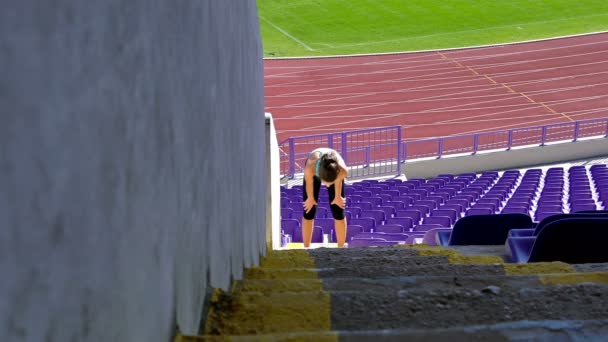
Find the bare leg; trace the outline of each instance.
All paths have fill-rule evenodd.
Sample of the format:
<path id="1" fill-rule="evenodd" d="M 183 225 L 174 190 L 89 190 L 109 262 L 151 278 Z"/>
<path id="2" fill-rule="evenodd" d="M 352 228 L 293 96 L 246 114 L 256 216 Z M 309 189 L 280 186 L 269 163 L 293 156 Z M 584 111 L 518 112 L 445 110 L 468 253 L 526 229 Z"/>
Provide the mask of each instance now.
<path id="1" fill-rule="evenodd" d="M 304 218 L 302 220 L 302 238 L 304 245 L 305 249 L 309 247 L 312 239 L 313 228 L 314 224 L 314 219 L 312 220 L 308 220 Z"/>
<path id="2" fill-rule="evenodd" d="M 343 247 L 345 243 L 346 238 L 347 226 L 346 218 L 342 219 L 344 220 L 334 220 L 335 224 L 335 228 L 336 236 L 338 244 L 338 247 Z"/>

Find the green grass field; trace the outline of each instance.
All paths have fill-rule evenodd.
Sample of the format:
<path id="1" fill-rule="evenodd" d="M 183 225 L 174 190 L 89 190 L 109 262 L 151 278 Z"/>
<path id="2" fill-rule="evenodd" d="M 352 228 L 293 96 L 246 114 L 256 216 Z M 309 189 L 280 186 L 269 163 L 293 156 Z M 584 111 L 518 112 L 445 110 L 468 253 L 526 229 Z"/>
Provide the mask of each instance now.
<path id="1" fill-rule="evenodd" d="M 331 55 L 405 51 L 471 46 L 528 40 L 608 30 L 608 0 L 257 0 L 265 57 Z"/>

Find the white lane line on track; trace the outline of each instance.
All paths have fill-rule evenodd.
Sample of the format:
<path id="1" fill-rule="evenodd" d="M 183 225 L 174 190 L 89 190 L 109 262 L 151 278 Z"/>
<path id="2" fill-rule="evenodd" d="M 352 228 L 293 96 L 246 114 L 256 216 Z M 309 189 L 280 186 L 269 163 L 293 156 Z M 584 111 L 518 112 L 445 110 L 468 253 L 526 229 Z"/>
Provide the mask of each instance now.
<path id="1" fill-rule="evenodd" d="M 527 50 L 521 50 L 513 52 L 502 52 L 493 54 L 489 54 L 484 50 L 502 48 L 505 46 L 494 46 L 490 47 L 469 49 L 465 50 L 467 53 L 477 51 L 484 53 L 480 55 L 466 56 L 451 56 L 453 58 L 464 62 L 496 58 L 507 57 L 515 55 L 523 55 L 531 53 L 548 52 L 555 52 L 555 50 L 568 50 L 573 48 L 584 47 L 601 44 L 608 44 L 607 40 L 569 44 L 561 44 L 560 46 L 544 48 L 537 48 L 533 42 L 529 45 L 534 48 Z M 402 53 L 400 57 L 384 61 L 374 61 L 355 65 L 369 65 L 400 64 L 407 63 L 408 65 L 418 63 L 433 61 L 437 61 L 436 54 L 432 52 L 416 53 L 417 54 L 406 53 Z M 271 65 L 273 61 L 267 61 L 271 62 L 263 68 L 266 70 L 281 69 L 303 69 L 297 72 L 311 72 L 323 70 L 330 68 L 347 68 L 353 66 L 353 63 L 328 66 L 322 65 L 311 66 L 310 64 L 304 65 L 275 66 Z M 456 51 L 442 51 L 447 55 L 460 55 L 464 50 L 458 50 Z M 376 55 L 370 55 L 365 58 L 383 57 Z M 567 38 L 564 42 L 568 42 Z M 427 60 L 430 56 L 432 58 Z M 319 59 L 321 62 L 323 59 Z"/>
<path id="2" fill-rule="evenodd" d="M 306 49 L 310 51 L 315 51 L 315 50 L 306 44 L 283 29 L 269 20 L 261 16 L 258 17 L 267 23 L 281 33 L 287 37 L 300 45 Z"/>

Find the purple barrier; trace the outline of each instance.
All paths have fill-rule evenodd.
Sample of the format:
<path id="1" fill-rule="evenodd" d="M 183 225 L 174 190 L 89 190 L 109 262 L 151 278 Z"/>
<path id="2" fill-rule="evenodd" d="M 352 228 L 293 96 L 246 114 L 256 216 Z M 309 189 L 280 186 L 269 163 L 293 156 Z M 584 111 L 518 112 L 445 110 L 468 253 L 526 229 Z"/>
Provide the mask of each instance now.
<path id="1" fill-rule="evenodd" d="M 295 174 L 302 173 L 309 152 L 319 147 L 329 147 L 335 149 L 341 153 L 350 169 L 349 176 L 355 178 L 388 175 L 399 175 L 401 171 L 401 164 L 407 160 L 426 158 L 440 158 L 447 155 L 466 154 L 474 154 L 481 151 L 498 150 L 508 150 L 514 147 L 527 146 L 541 146 L 547 143 L 562 141 L 576 141 L 582 138 L 603 136 L 608 138 L 608 118 L 595 119 L 500 131 L 408 141 L 403 140 L 401 126 L 394 126 L 345 132 L 313 135 L 289 138 L 279 144 L 281 160 L 281 173 L 283 177 L 293 178 Z"/>

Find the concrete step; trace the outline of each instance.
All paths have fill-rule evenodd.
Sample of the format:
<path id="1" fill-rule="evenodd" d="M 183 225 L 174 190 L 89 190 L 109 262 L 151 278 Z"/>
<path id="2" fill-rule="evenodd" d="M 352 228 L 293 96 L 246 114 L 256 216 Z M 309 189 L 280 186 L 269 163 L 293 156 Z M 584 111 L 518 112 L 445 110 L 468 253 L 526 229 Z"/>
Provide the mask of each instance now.
<path id="1" fill-rule="evenodd" d="M 212 335 L 198 336 L 178 336 L 175 342 L 228 341 L 242 342 L 283 341 L 336 341 L 357 342 L 361 341 L 390 342 L 411 341 L 415 342 L 440 341 L 452 342 L 457 341 L 590 341 L 604 341 L 608 333 L 608 320 L 603 319 L 594 319 L 590 320 L 562 320 L 520 321 L 495 324 L 473 325 L 458 327 L 423 329 L 399 329 L 343 331 L 344 330 L 281 333 L 273 334 L 216 336 Z"/>
<path id="2" fill-rule="evenodd" d="M 515 289 L 545 285 L 561 285 L 583 283 L 595 283 L 604 284 L 608 283 L 608 272 L 579 272 L 575 273 L 518 275 L 474 275 L 470 276 L 454 275 L 420 276 L 405 276 L 374 278 L 353 278 L 297 279 L 247 279 L 236 283 L 233 292 L 259 292 L 264 293 L 324 291 L 372 291 L 424 289 L 429 290 L 447 288 L 466 288 L 482 290 L 490 286 L 496 286 Z"/>
<path id="3" fill-rule="evenodd" d="M 386 288 L 380 291 L 367 289 L 327 291 L 323 290 L 300 292 L 237 292 L 223 295 L 213 301 L 206 325 L 206 333 L 228 335 L 282 333 L 298 331 L 353 330 L 448 327 L 476 324 L 492 324 L 517 320 L 570 319 L 608 319 L 608 284 L 580 283 L 582 284 L 549 286 L 541 285 L 520 287 L 510 286 L 487 286 L 481 289 L 455 286 L 442 288 L 413 287 L 406 289 Z"/>

